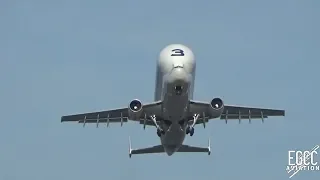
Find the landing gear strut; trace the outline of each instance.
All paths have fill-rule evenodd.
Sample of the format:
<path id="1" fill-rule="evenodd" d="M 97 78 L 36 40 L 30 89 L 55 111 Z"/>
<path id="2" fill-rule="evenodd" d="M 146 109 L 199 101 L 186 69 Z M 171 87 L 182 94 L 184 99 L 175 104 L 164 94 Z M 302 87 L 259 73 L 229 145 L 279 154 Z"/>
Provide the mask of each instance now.
<path id="1" fill-rule="evenodd" d="M 186 132 L 186 134 L 190 134 L 190 136 L 193 136 L 194 132 L 194 127 L 198 119 L 199 115 L 200 114 L 195 114 L 193 117 L 193 124 L 192 125 L 187 127 Z"/>
<path id="2" fill-rule="evenodd" d="M 156 120 L 156 116 L 154 115 L 152 116 L 151 117 L 151 118 L 157 129 L 157 134 L 160 138 L 162 134 L 163 136 L 165 133 L 165 131 L 157 124 Z"/>

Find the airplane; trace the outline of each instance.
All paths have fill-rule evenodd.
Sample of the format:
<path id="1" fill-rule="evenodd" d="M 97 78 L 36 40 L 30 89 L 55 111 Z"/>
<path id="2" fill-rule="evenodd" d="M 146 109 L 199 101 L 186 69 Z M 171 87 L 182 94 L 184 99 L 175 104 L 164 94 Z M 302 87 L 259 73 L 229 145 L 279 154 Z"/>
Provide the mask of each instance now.
<path id="1" fill-rule="evenodd" d="M 191 49 L 185 45 L 181 44 L 170 44 L 162 49 L 157 60 L 154 102 L 148 103 L 143 103 L 138 99 L 133 99 L 126 107 L 107 110 L 87 113 L 67 115 L 61 117 L 61 122 L 74 122 L 83 123 L 83 127 L 87 123 L 96 123 L 97 128 L 100 123 L 107 123 L 107 127 L 111 123 L 121 123 L 121 127 L 124 122 L 133 121 L 143 124 L 144 129 L 148 126 L 154 126 L 161 143 L 160 145 L 138 149 L 132 149 L 130 137 L 129 138 L 129 158 L 134 154 L 165 153 L 170 156 L 177 152 L 206 152 L 209 156 L 211 152 L 210 143 L 210 137 L 208 147 L 196 147 L 183 144 L 187 134 L 193 136 L 197 124 L 203 124 L 204 129 L 210 119 L 216 119 L 225 120 L 226 124 L 230 120 L 239 120 L 239 124 L 242 119 L 248 119 L 250 123 L 254 119 L 261 119 L 264 123 L 264 119 L 270 116 L 285 116 L 285 110 L 259 108 L 225 104 L 221 98 L 217 97 L 207 102 L 201 102 L 193 99 L 196 67 L 195 55 Z"/>

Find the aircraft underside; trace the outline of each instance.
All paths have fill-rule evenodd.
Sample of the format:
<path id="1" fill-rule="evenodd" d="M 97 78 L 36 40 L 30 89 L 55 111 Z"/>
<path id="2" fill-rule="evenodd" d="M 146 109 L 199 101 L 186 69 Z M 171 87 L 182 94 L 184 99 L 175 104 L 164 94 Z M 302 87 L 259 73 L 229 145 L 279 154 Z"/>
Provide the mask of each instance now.
<path id="1" fill-rule="evenodd" d="M 190 48 L 180 44 L 173 44 L 167 46 L 160 52 L 157 64 L 154 102 L 143 104 L 140 100 L 136 99 L 132 100 L 127 107 L 118 108 L 93 112 L 67 115 L 61 117 L 61 122 L 74 122 L 83 123 L 83 127 L 88 123 L 94 123 L 97 127 L 102 123 L 106 123 L 108 128 L 109 123 L 120 123 L 122 125 L 130 120 L 142 124 L 144 129 L 147 126 L 152 126 L 156 128 L 156 133 L 160 138 L 162 144 L 140 149 L 132 149 L 130 142 L 129 157 L 133 154 L 166 153 L 170 156 L 176 152 L 205 152 L 210 154 L 210 139 L 209 146 L 204 148 L 185 145 L 183 143 L 186 135 L 194 136 L 195 131 L 195 127 L 201 123 L 205 129 L 207 122 L 214 120 L 224 120 L 225 122 L 238 120 L 239 124 L 243 119 L 252 120 L 260 119 L 263 121 L 270 116 L 285 116 L 285 110 L 250 107 L 224 104 L 223 100 L 219 98 L 213 98 L 209 101 L 205 102 L 193 100 L 193 95 L 195 75 L 196 64 L 194 55 Z"/>
<path id="2" fill-rule="evenodd" d="M 218 119 L 225 120 L 226 124 L 230 120 L 238 120 L 240 124 L 243 119 L 248 119 L 250 123 L 252 121 L 250 120 L 261 119 L 263 123 L 268 116 L 284 116 L 284 110 L 279 110 L 226 105 L 223 102 L 220 98 L 214 98 L 208 103 L 189 100 L 188 105 L 189 107 L 188 112 L 183 119 L 173 119 L 167 120 L 162 117 L 162 101 L 158 101 L 143 105 L 140 101 L 136 99 L 130 102 L 128 108 L 121 108 L 113 110 L 63 116 L 60 122 L 75 121 L 81 124 L 82 122 L 84 127 L 87 123 L 95 123 L 98 128 L 100 123 L 106 123 L 108 128 L 109 123 L 121 123 L 121 126 L 129 120 L 136 121 L 143 125 L 144 130 L 146 126 L 152 126 L 156 128 L 156 132 L 161 140 L 161 144 L 159 145 L 146 148 L 136 149 L 131 149 L 131 141 L 130 144 L 129 154 L 130 158 L 134 154 L 166 153 L 170 156 L 176 152 L 205 152 L 210 155 L 211 151 L 210 146 L 210 139 L 208 147 L 195 147 L 182 144 L 187 133 L 188 134 L 193 137 L 195 130 L 195 126 L 201 124 L 205 128 L 210 119 Z"/>

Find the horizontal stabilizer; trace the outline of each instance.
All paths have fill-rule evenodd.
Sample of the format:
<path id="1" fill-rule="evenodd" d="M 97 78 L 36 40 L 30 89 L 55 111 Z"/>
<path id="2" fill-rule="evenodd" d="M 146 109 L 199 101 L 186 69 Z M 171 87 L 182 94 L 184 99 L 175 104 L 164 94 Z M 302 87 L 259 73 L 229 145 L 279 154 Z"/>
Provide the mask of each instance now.
<path id="1" fill-rule="evenodd" d="M 209 152 L 209 148 L 205 147 L 207 148 L 202 147 L 198 147 L 186 145 L 182 145 L 177 152 Z"/>
<path id="2" fill-rule="evenodd" d="M 162 145 L 158 145 L 150 147 L 138 149 L 132 149 L 131 146 L 131 141 L 129 136 L 129 157 L 132 158 L 130 157 L 134 154 L 146 154 L 157 153 L 161 153 L 165 152 L 163 147 Z"/>
<path id="3" fill-rule="evenodd" d="M 182 145 L 177 152 L 207 152 L 209 156 L 211 152 L 210 142 L 210 138 L 208 142 L 208 147 L 204 148 L 205 147 L 198 147 L 186 145 Z"/>
<path id="4" fill-rule="evenodd" d="M 145 154 L 160 153 L 164 153 L 165 151 L 163 146 L 162 145 L 158 145 L 150 147 L 138 149 L 132 149 L 131 146 L 131 141 L 129 136 L 129 157 L 132 158 L 130 157 L 134 154 Z M 198 147 L 186 145 L 181 145 L 181 147 L 175 152 L 204 152 L 208 153 L 209 156 L 211 153 L 210 142 L 210 138 L 208 142 L 208 147 Z"/>
<path id="5" fill-rule="evenodd" d="M 164 151 L 164 149 L 162 145 L 156 145 L 156 146 L 145 148 L 137 149 L 133 149 L 131 150 L 131 154 L 143 154 L 158 153 L 163 153 Z"/>

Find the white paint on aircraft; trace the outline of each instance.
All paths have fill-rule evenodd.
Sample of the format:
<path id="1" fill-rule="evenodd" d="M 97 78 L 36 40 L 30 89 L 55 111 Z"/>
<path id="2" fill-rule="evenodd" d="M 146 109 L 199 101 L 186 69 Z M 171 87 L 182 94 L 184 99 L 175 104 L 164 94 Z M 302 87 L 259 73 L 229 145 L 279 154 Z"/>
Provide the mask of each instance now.
<path id="1" fill-rule="evenodd" d="M 61 122 L 72 121 L 82 123 L 96 123 L 98 128 L 99 123 L 121 123 L 121 125 L 129 120 L 140 122 L 144 127 L 148 126 L 152 126 L 156 127 L 161 144 L 157 146 L 139 149 L 132 149 L 130 138 L 130 144 L 129 155 L 136 154 L 161 153 L 165 152 L 170 156 L 176 152 L 206 152 L 210 155 L 210 139 L 208 147 L 196 147 L 183 144 L 186 134 L 194 135 L 194 128 L 197 124 L 201 124 L 205 127 L 206 123 L 211 119 L 223 119 L 226 123 L 230 120 L 239 120 L 239 124 L 244 119 L 249 119 L 249 123 L 253 119 L 262 119 L 262 121 L 269 116 L 285 116 L 285 110 L 268 109 L 231 105 L 227 105 L 219 98 L 214 98 L 207 102 L 201 102 L 193 100 L 194 85 L 195 78 L 196 64 L 195 55 L 189 47 L 181 44 L 171 44 L 162 49 L 157 62 L 154 102 L 143 104 L 140 100 L 136 99 L 132 100 L 127 107 L 96 112 L 69 115 L 61 117 Z"/>

